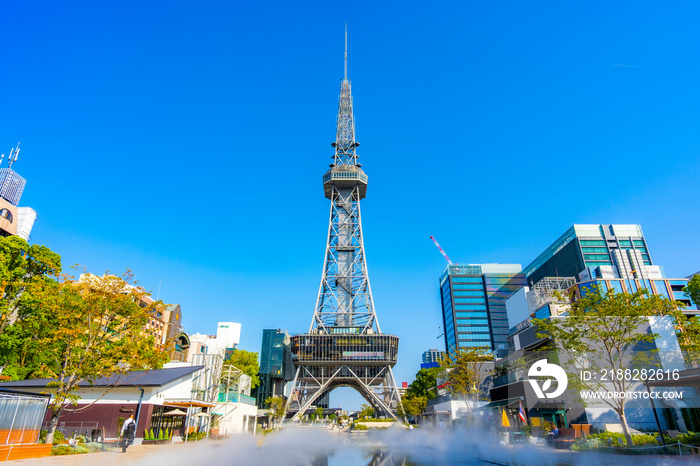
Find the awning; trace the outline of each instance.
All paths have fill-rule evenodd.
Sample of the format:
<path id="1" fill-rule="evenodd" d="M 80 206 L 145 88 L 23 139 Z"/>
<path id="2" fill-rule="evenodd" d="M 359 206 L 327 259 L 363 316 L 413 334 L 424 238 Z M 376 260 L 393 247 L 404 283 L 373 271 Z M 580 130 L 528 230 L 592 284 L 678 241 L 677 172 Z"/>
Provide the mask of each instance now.
<path id="1" fill-rule="evenodd" d="M 215 404 L 199 400 L 166 400 L 163 404 L 164 406 L 179 407 L 195 407 L 206 408 L 215 406 Z"/>
<path id="2" fill-rule="evenodd" d="M 514 398 L 510 398 L 502 400 L 493 401 L 483 406 L 474 409 L 476 410 L 491 409 L 499 407 L 505 407 L 523 400 L 519 397 Z"/>
<path id="3" fill-rule="evenodd" d="M 564 403 L 562 402 L 555 402 L 537 401 L 533 407 L 534 409 L 547 410 L 556 410 L 554 411 L 563 410 L 564 408 Z"/>

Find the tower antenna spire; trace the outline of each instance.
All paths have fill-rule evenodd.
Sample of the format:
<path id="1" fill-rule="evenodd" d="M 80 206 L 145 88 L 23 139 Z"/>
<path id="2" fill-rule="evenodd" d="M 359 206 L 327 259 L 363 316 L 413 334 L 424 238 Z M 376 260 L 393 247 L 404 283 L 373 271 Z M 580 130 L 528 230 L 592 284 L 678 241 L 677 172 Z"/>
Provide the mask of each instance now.
<path id="1" fill-rule="evenodd" d="M 347 24 L 345 24 L 345 42 L 344 61 L 344 80 L 347 80 Z"/>

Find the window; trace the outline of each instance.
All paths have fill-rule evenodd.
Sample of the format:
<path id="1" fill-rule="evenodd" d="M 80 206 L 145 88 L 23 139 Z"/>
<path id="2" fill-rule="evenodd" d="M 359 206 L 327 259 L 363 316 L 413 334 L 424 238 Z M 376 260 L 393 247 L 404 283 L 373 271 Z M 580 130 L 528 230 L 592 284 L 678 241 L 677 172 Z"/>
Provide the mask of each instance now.
<path id="1" fill-rule="evenodd" d="M 7 209 L 4 208 L 0 210 L 0 217 L 2 217 L 9 221 L 11 223 L 13 223 L 13 217 L 11 212 Z"/>
<path id="2" fill-rule="evenodd" d="M 627 240 L 620 240 L 619 243 L 620 246 L 623 247 L 630 247 L 632 246 L 631 241 Z"/>
<path id="3" fill-rule="evenodd" d="M 635 247 L 644 247 L 646 246 L 643 240 L 633 240 L 633 243 Z"/>
<path id="4" fill-rule="evenodd" d="M 486 312 L 457 312 L 456 314 L 458 319 L 463 318 L 486 318 L 487 316 Z M 460 320 L 458 320 L 459 324 Z"/>
<path id="5" fill-rule="evenodd" d="M 654 282 L 656 287 L 657 293 L 658 294 L 667 298 L 670 299 L 670 298 L 665 282 L 662 280 L 655 280 Z"/>
<path id="6" fill-rule="evenodd" d="M 584 254 L 584 258 L 586 261 L 593 260 L 609 260 L 610 258 L 608 254 Z"/>
<path id="7" fill-rule="evenodd" d="M 474 304 L 466 305 L 458 304 L 460 305 L 455 305 L 455 310 L 479 310 L 484 311 L 485 309 L 485 304 Z"/>
<path id="8" fill-rule="evenodd" d="M 623 286 L 621 281 L 617 280 L 612 280 L 611 279 L 610 284 L 617 294 L 618 293 L 623 293 Z"/>
<path id="9" fill-rule="evenodd" d="M 584 254 L 589 253 L 606 253 L 608 252 L 607 248 L 603 247 L 583 247 L 582 249 Z"/>
<path id="10" fill-rule="evenodd" d="M 605 240 L 580 240 L 581 247 L 582 246 L 606 246 L 606 244 Z"/>
<path id="11" fill-rule="evenodd" d="M 475 283 L 480 283 L 482 282 L 481 277 L 453 277 L 452 280 L 453 283 L 462 283 L 466 282 Z"/>

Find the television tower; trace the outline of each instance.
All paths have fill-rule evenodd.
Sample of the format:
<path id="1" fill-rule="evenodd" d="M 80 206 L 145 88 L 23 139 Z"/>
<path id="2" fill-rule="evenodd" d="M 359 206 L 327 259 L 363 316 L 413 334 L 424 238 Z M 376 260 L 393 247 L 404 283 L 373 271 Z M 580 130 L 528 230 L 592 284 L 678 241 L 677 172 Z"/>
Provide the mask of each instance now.
<path id="1" fill-rule="evenodd" d="M 397 419 L 396 411 L 401 403 L 392 369 L 397 360 L 399 338 L 395 336 L 381 333 L 375 312 L 366 264 L 360 213 L 360 200 L 366 196 L 367 177 L 358 161 L 357 148 L 350 81 L 347 77 L 347 27 L 345 37 L 344 77 L 341 82 L 336 138 L 332 145 L 335 150 L 330 168 L 323 177 L 324 195 L 331 201 L 329 226 L 323 271 L 313 316 L 308 333 L 291 337 L 292 360 L 296 368 L 292 391 L 286 406 L 288 414 L 294 413 L 291 421 L 298 421 L 317 399 L 336 388 L 343 386 L 351 387 L 358 391 L 380 415 Z"/>

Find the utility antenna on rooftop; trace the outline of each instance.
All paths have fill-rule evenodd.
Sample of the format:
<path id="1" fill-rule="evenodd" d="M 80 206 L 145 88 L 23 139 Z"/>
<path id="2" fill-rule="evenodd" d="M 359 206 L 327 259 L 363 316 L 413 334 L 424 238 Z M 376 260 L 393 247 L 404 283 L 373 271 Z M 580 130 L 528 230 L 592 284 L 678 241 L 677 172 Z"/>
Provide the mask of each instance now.
<path id="1" fill-rule="evenodd" d="M 16 162 L 18 154 L 20 150 L 19 145 L 20 144 L 18 141 L 17 147 L 12 149 L 11 148 L 10 154 L 8 158 L 8 168 L 11 168 L 12 164 Z M 2 160 L 0 157 L 0 164 Z"/>

